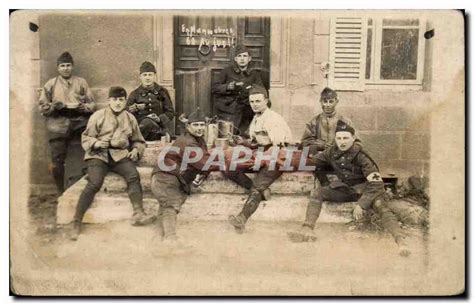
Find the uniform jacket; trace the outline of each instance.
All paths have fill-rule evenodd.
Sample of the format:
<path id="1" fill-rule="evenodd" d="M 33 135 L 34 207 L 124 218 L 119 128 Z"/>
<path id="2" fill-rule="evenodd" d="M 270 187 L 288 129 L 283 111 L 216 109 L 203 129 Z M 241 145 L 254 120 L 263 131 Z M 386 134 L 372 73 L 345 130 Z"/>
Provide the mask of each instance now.
<path id="1" fill-rule="evenodd" d="M 76 126 L 85 126 L 89 116 L 95 110 L 96 106 L 93 95 L 85 79 L 76 76 L 72 76 L 68 79 L 58 76 L 47 81 L 42 89 L 39 100 L 39 110 L 42 115 L 46 117 L 47 128 L 49 132 L 65 135 L 67 134 L 71 121 L 83 122 L 83 125 L 77 123 Z M 64 109 L 56 110 L 52 107 L 54 102 L 61 102 L 67 106 Z M 83 103 L 85 107 L 85 111 L 79 111 L 76 108 L 79 103 Z"/>
<path id="2" fill-rule="evenodd" d="M 338 120 L 341 120 L 347 124 L 355 128 L 350 119 L 336 112 L 333 117 L 329 117 L 322 113 L 321 113 L 312 118 L 307 124 L 301 140 L 301 146 L 309 146 L 309 152 L 312 154 L 325 150 L 325 142 L 334 143 L 336 126 Z M 324 143 L 318 143 L 317 139 L 324 141 Z M 358 138 L 357 133 L 356 134 L 356 138 Z"/>
<path id="3" fill-rule="evenodd" d="M 249 128 L 249 134 L 251 139 L 256 141 L 260 145 L 262 146 L 283 144 L 292 142 L 292 134 L 290 129 L 288 125 L 284 119 L 281 115 L 268 108 L 261 114 L 255 114 Z"/>
<path id="4" fill-rule="evenodd" d="M 94 113 L 90 118 L 86 129 L 82 134 L 82 146 L 85 151 L 85 160 L 96 158 L 108 163 L 109 153 L 113 160 L 117 162 L 127 157 L 130 149 L 138 148 L 139 159 L 142 155 L 145 147 L 145 141 L 140 131 L 135 117 L 127 111 L 123 111 L 118 115 L 114 114 L 109 106 Z M 110 141 L 110 147 L 107 149 L 99 149 L 93 148 L 94 143 L 99 140 Z"/>
<path id="5" fill-rule="evenodd" d="M 373 200 L 384 193 L 384 184 L 381 178 L 378 167 L 373 159 L 358 145 L 353 145 L 349 150 L 344 152 L 338 149 L 336 145 L 335 145 L 313 156 L 313 160 L 316 166 L 321 166 L 330 165 L 334 170 L 339 180 L 330 183 L 330 187 L 334 188 L 343 187 L 354 187 L 363 185 L 363 192 L 361 197 L 358 202 L 361 207 L 365 209 L 369 208 L 372 204 Z"/>
<path id="6" fill-rule="evenodd" d="M 145 104 L 146 108 L 143 110 L 139 110 L 133 113 L 139 122 L 140 122 L 149 115 L 154 113 L 159 117 L 160 121 L 158 124 L 165 128 L 169 122 L 173 119 L 174 115 L 174 109 L 172 104 L 171 99 L 167 90 L 161 86 L 155 83 L 153 88 L 149 89 L 145 88 L 141 86 L 131 92 L 127 102 L 127 107 L 128 107 L 134 104 Z"/>
<path id="7" fill-rule="evenodd" d="M 258 84 L 263 86 L 263 84 L 259 71 L 252 69 L 249 66 L 246 71 L 241 71 L 235 63 L 234 64 L 224 69 L 215 80 L 212 85 L 211 91 L 214 96 L 214 100 L 216 104 L 216 108 L 219 113 L 234 114 L 237 112 L 242 110 L 244 106 L 249 104 L 248 99 L 248 87 L 254 84 Z M 236 86 L 234 90 L 227 90 L 227 85 L 232 81 L 245 83 L 241 86 Z"/>

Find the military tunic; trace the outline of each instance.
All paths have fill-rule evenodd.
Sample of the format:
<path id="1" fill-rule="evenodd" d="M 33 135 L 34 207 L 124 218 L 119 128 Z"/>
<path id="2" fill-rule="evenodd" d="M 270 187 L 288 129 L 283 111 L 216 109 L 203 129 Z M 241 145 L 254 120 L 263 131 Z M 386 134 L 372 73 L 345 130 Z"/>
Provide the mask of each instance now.
<path id="1" fill-rule="evenodd" d="M 131 111 L 135 116 L 140 126 L 140 129 L 145 139 L 151 141 L 159 139 L 168 132 L 169 134 L 170 123 L 174 116 L 174 109 L 168 92 L 166 89 L 155 83 L 152 88 L 146 88 L 142 86 L 131 92 L 127 102 L 128 107 L 135 104 L 145 106 L 144 110 Z"/>
<path id="2" fill-rule="evenodd" d="M 221 119 L 233 122 L 234 126 L 238 128 L 243 133 L 246 131 L 254 115 L 249 103 L 249 87 L 254 84 L 258 84 L 263 86 L 263 84 L 259 71 L 248 68 L 242 72 L 234 62 L 234 64 L 224 69 L 219 75 L 213 83 L 211 91 L 214 96 L 214 101 L 218 117 Z M 233 81 L 244 83 L 240 86 L 235 86 L 235 90 L 228 90 L 227 88 L 228 84 Z"/>
<path id="3" fill-rule="evenodd" d="M 83 160 L 84 152 L 80 144 L 80 140 L 81 134 L 86 127 L 89 116 L 96 110 L 96 104 L 92 93 L 85 79 L 73 75 L 68 79 L 58 76 L 47 81 L 42 89 L 39 100 L 39 110 L 42 115 L 46 117 L 46 125 L 49 145 L 52 161 L 52 172 L 57 188 L 60 193 L 80 179 L 85 173 L 86 166 Z M 54 108 L 54 103 L 62 102 L 65 107 L 59 110 Z M 73 152 L 67 160 L 67 172 L 65 169 L 66 158 L 69 152 Z M 76 109 L 80 103 L 84 106 L 83 110 Z M 67 176 L 65 180 L 65 171 Z"/>

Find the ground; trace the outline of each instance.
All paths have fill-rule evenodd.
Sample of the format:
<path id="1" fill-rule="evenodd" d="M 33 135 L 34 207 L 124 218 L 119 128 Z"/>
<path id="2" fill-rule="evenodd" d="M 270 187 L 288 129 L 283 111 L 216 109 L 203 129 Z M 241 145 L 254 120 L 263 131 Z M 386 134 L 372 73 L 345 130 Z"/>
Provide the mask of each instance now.
<path id="1" fill-rule="evenodd" d="M 56 201 L 53 195 L 30 199 L 30 210 L 34 224 L 31 229 L 31 247 L 35 261 L 35 270 L 51 277 L 41 282 L 43 286 L 34 288 L 36 293 L 81 294 L 159 295 L 174 294 L 212 295 L 295 294 L 386 294 L 395 291 L 404 291 L 416 294 L 416 286 L 423 282 L 419 275 L 427 273 L 426 236 L 419 230 L 411 229 L 409 242 L 413 254 L 408 258 L 399 256 L 393 239 L 385 233 L 361 232 L 341 223 L 318 224 L 316 231 L 319 241 L 312 243 L 291 244 L 286 235 L 287 231 L 297 228 L 300 224 L 292 222 L 249 222 L 246 234 L 239 235 L 224 221 L 178 221 L 179 244 L 172 246 L 160 241 L 155 225 L 144 227 L 134 227 L 126 222 L 112 222 L 104 224 L 86 225 L 78 241 L 74 242 L 68 240 L 65 235 L 66 229 L 54 225 Z"/>

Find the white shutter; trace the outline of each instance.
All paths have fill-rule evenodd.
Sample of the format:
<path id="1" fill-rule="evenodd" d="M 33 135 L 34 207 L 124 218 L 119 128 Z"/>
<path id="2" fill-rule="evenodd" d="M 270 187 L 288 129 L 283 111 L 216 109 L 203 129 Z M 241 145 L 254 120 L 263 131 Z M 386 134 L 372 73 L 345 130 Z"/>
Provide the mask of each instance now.
<path id="1" fill-rule="evenodd" d="M 359 91 L 363 91 L 365 79 L 367 39 L 367 18 L 363 17 L 335 17 L 331 19 L 330 42 L 330 52 L 329 87 L 336 90 Z"/>

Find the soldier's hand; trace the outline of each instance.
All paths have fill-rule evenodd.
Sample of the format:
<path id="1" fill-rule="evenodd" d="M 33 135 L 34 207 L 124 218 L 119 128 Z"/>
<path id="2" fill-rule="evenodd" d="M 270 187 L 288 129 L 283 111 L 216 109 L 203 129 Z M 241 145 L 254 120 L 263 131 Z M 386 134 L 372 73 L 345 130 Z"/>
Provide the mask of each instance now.
<path id="1" fill-rule="evenodd" d="M 65 104 L 61 101 L 56 101 L 54 102 L 53 103 L 53 108 L 57 110 L 60 110 L 64 108 L 65 106 Z"/>
<path id="2" fill-rule="evenodd" d="M 237 135 L 233 135 L 235 136 L 232 136 L 233 143 L 237 145 L 243 145 L 245 143 L 245 139 L 244 141 L 243 137 Z"/>
<path id="3" fill-rule="evenodd" d="M 128 111 L 134 113 L 132 112 L 136 112 L 138 109 L 138 108 L 136 104 L 132 104 L 132 105 L 128 107 Z"/>
<path id="4" fill-rule="evenodd" d="M 147 115 L 147 117 L 153 120 L 158 123 L 160 122 L 160 118 L 154 113 Z"/>
<path id="5" fill-rule="evenodd" d="M 78 111 L 81 112 L 86 112 L 87 110 L 87 108 L 86 108 L 84 103 L 79 103 L 78 107 L 77 108 Z"/>
<path id="6" fill-rule="evenodd" d="M 105 149 L 109 148 L 110 144 L 109 145 L 109 141 L 99 140 L 98 141 L 94 143 L 94 147 L 98 149 L 100 148 L 101 149 Z"/>
<path id="7" fill-rule="evenodd" d="M 240 87 L 242 87 L 244 83 L 242 82 L 237 82 L 236 81 L 235 86 Z"/>
<path id="8" fill-rule="evenodd" d="M 139 111 L 140 110 L 144 110 L 146 107 L 146 105 L 144 104 L 136 104 Z"/>
<path id="9" fill-rule="evenodd" d="M 364 213 L 363 209 L 358 205 L 357 204 L 353 211 L 353 216 L 355 220 L 359 220 L 363 218 Z"/>
<path id="10" fill-rule="evenodd" d="M 231 81 L 227 86 L 227 90 L 231 91 L 235 89 L 236 82 L 235 81 Z"/>
<path id="11" fill-rule="evenodd" d="M 138 150 L 135 148 L 133 149 L 128 153 L 127 157 L 134 162 L 136 162 L 138 159 Z"/>

